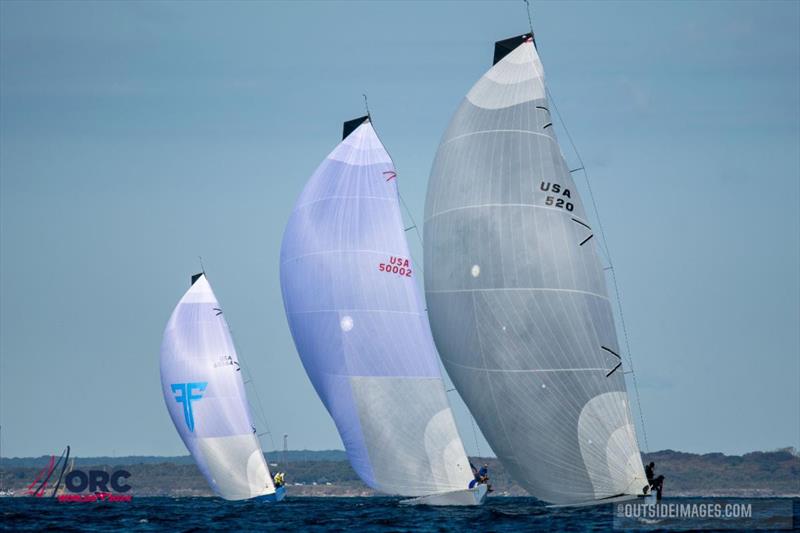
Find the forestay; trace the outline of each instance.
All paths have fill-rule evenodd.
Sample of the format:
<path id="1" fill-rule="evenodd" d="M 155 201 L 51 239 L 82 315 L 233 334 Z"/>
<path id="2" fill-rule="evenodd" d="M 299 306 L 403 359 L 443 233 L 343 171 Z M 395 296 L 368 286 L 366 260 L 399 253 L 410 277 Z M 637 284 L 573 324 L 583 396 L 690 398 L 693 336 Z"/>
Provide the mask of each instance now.
<path id="1" fill-rule="evenodd" d="M 433 335 L 448 372 L 490 444 L 512 476 L 533 496 L 554 503 L 584 502 L 626 494 L 640 494 L 646 483 L 628 402 L 612 312 L 602 266 L 596 254 L 594 233 L 556 140 L 545 88 L 543 70 L 531 34 L 496 43 L 495 64 L 469 91 L 444 134 L 433 165 L 426 202 L 425 227 L 425 286 Z"/>
<path id="2" fill-rule="evenodd" d="M 397 178 L 392 160 L 379 140 L 367 116 L 345 123 L 344 139 L 313 173 L 293 209 L 284 235 L 281 253 L 281 283 L 286 313 L 298 353 L 315 388 L 335 422 L 354 470 L 368 485 L 384 493 L 417 496 L 467 489 L 472 476 L 445 392 L 417 280 L 419 274 L 409 255 L 398 199 Z"/>
<path id="3" fill-rule="evenodd" d="M 161 348 L 161 371 L 162 387 L 167 409 L 181 437 L 213 491 L 221 497 L 232 501 L 275 494 L 275 488 L 252 423 L 237 355 L 221 308 L 204 274 L 193 276 L 193 284 L 176 306 L 166 327 Z"/>

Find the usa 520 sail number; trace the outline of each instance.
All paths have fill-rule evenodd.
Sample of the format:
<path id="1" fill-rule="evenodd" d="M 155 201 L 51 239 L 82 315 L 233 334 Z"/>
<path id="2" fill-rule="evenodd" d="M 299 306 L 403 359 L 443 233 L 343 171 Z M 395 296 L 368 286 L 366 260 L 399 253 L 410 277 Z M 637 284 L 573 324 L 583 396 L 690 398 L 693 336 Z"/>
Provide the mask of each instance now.
<path id="1" fill-rule="evenodd" d="M 563 197 L 571 198 L 571 194 L 569 189 L 563 188 L 560 184 L 542 181 L 540 185 L 540 189 L 545 192 L 551 192 L 554 194 L 546 196 L 545 203 L 546 206 L 553 206 L 557 208 L 565 209 L 570 212 L 574 210 L 574 205 L 570 202 L 565 200 Z M 558 195 L 563 196 L 559 198 L 554 195 Z"/>

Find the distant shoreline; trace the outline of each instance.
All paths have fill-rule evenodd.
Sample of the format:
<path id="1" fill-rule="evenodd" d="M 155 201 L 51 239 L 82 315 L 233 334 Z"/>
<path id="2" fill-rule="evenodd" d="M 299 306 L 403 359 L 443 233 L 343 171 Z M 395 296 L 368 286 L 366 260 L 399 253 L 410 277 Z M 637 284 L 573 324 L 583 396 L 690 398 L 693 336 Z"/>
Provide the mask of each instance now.
<path id="1" fill-rule="evenodd" d="M 666 476 L 665 492 L 668 497 L 761 498 L 800 498 L 800 457 L 793 448 L 768 452 L 754 452 L 738 456 L 729 456 L 719 453 L 695 454 L 665 450 L 642 455 L 645 462 L 655 461 L 657 472 Z M 273 472 L 281 471 L 286 473 L 288 495 L 302 497 L 376 497 L 381 496 L 363 483 L 351 468 L 343 450 L 308 451 L 286 451 L 270 452 L 265 455 Z M 109 471 L 122 468 L 130 472 L 130 483 L 134 497 L 213 497 L 212 492 L 189 455 L 169 457 L 147 456 L 102 457 L 76 457 L 74 465 L 75 469 Z M 0 467 L 2 478 L 0 489 L 10 489 L 19 497 L 49 461 L 49 456 L 34 458 L 3 458 Z M 496 458 L 481 457 L 472 460 L 488 463 L 495 492 L 492 497 L 523 497 L 529 495 L 514 480 Z"/>

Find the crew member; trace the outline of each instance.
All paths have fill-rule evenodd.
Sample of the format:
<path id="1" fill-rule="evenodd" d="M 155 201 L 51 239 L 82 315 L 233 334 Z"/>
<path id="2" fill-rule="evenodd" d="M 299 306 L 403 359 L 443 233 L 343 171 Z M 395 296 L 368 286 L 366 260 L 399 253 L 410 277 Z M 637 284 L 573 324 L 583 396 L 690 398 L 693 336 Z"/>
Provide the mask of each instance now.
<path id="1" fill-rule="evenodd" d="M 662 474 L 655 478 L 655 462 L 651 462 L 645 467 L 645 471 L 649 485 L 650 489 L 656 492 L 657 496 L 657 500 L 661 500 L 662 496 L 663 484 L 665 478 Z"/>
<path id="2" fill-rule="evenodd" d="M 492 487 L 489 481 L 488 468 L 488 464 L 484 463 L 480 470 L 479 470 L 477 475 L 479 483 L 483 483 L 487 485 L 487 491 L 492 493 Z"/>

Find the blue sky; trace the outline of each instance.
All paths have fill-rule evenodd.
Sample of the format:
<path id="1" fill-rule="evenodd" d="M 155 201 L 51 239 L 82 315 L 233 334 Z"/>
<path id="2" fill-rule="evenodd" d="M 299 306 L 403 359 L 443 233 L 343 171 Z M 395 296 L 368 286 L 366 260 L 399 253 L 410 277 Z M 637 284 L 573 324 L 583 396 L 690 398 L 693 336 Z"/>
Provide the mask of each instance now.
<path id="1" fill-rule="evenodd" d="M 287 432 L 291 448 L 341 448 L 339 436 L 300 365 L 283 313 L 278 276 L 280 240 L 289 211 L 309 175 L 340 138 L 342 121 L 363 113 L 362 93 L 367 92 L 376 128 L 395 159 L 401 190 L 416 220 L 421 220 L 429 170 L 438 142 L 459 101 L 491 63 L 493 42 L 528 30 L 523 2 L 239 2 L 29 2 L 0 1 L 0 417 L 4 456 L 50 454 L 69 442 L 77 455 L 186 453 L 162 403 L 157 357 L 164 325 L 202 254 L 209 277 L 226 312 L 240 354 L 252 372 L 277 445 Z M 549 85 L 589 171 L 615 264 L 633 353 L 650 449 L 737 453 L 800 445 L 800 2 L 650 2 L 533 2 L 533 22 Z M 452 398 L 468 453 L 489 451 L 484 441 L 476 445 L 463 402 Z M 562 148 L 571 163 L 576 160 L 562 133 Z"/>

